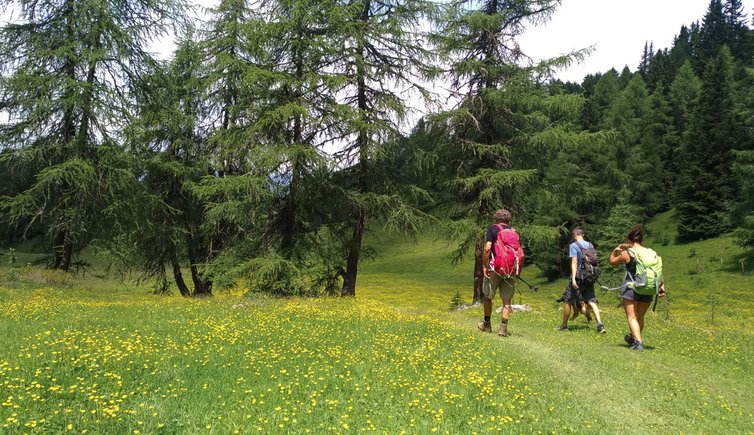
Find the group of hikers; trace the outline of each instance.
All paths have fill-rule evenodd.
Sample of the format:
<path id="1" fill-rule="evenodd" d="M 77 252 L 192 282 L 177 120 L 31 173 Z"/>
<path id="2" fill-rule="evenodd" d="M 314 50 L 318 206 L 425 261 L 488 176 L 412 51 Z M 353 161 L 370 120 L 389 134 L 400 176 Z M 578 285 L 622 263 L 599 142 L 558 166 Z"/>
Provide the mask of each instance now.
<path id="1" fill-rule="evenodd" d="M 618 245 L 611 252 L 608 263 L 613 267 L 625 265 L 626 274 L 622 284 L 613 290 L 620 290 L 629 329 L 629 333 L 624 338 L 630 349 L 640 351 L 645 349 L 641 333 L 644 327 L 644 317 L 654 299 L 665 295 L 665 284 L 662 272 L 662 259 L 651 249 L 643 246 L 644 231 L 641 225 L 634 225 L 629 231 L 625 242 Z M 516 229 L 510 227 L 511 213 L 501 208 L 494 213 L 495 224 L 488 227 L 485 240 L 482 269 L 484 276 L 482 289 L 483 297 L 484 320 L 478 324 L 478 330 L 485 332 L 492 332 L 491 317 L 493 300 L 498 289 L 503 302 L 498 335 L 504 337 L 509 336 L 508 323 L 512 310 L 511 302 L 514 294 L 516 281 L 523 265 L 524 255 Z M 562 298 L 564 305 L 562 321 L 557 330 L 568 331 L 568 320 L 583 312 L 589 321 L 594 316 L 598 333 L 606 333 L 601 317 L 595 290 L 600 274 L 599 262 L 594 245 L 586 240 L 584 231 L 580 226 L 571 230 L 571 241 L 569 245 L 570 277 Z"/>

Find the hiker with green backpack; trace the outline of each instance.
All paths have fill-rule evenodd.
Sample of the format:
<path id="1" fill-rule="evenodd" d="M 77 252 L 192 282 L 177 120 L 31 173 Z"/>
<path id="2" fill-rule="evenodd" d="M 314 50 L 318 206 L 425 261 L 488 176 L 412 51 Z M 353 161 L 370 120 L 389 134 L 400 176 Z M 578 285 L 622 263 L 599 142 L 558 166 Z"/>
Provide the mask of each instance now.
<path id="1" fill-rule="evenodd" d="M 658 298 L 665 295 L 665 284 L 662 272 L 662 259 L 655 251 L 642 245 L 644 234 L 642 225 L 635 225 L 630 230 L 627 237 L 627 243 L 619 244 L 611 253 L 609 262 L 612 267 L 626 264 L 626 276 L 621 287 L 621 296 L 630 332 L 624 339 L 632 350 L 644 351 L 644 344 L 641 334 L 644 327 L 644 317 L 654 297 Z"/>

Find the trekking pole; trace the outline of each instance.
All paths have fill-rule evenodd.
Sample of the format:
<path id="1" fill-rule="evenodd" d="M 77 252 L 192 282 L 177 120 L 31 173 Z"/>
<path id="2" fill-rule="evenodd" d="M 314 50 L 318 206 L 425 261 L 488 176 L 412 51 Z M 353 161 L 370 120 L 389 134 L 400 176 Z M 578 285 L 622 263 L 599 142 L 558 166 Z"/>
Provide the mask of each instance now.
<path id="1" fill-rule="evenodd" d="M 538 287 L 533 286 L 526 281 L 519 275 L 517 275 L 517 279 L 518 279 L 528 286 L 531 289 L 536 292 L 537 291 L 539 290 Z"/>

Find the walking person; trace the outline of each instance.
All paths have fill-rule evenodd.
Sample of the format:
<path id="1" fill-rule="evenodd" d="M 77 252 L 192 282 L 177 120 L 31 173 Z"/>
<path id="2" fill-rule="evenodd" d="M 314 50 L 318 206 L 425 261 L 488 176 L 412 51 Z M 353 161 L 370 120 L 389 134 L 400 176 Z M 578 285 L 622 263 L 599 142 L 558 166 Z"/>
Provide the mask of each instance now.
<path id="1" fill-rule="evenodd" d="M 483 254 L 483 263 L 482 267 L 484 276 L 482 291 L 483 297 L 484 320 L 478 324 L 478 329 L 483 332 L 492 332 L 491 317 L 493 299 L 498 289 L 503 303 L 503 308 L 501 312 L 501 321 L 497 334 L 502 337 L 508 337 L 508 322 L 512 311 L 511 302 L 514 295 L 516 279 L 522 265 L 524 256 L 516 230 L 509 226 L 511 218 L 511 213 L 503 208 L 495 212 L 494 217 L 495 223 L 487 229 Z"/>
<path id="2" fill-rule="evenodd" d="M 629 230 L 626 243 L 619 244 L 611 253 L 609 261 L 611 266 L 626 265 L 626 277 L 621 287 L 621 295 L 630 333 L 623 338 L 632 350 L 644 351 L 644 343 L 641 335 L 644 327 L 644 318 L 655 294 L 659 297 L 665 296 L 665 283 L 662 275 L 661 260 L 654 251 L 643 246 L 644 231 L 641 225 L 636 225 Z M 637 274 L 650 275 L 648 279 L 644 278 L 643 284 L 637 280 Z M 646 270 L 653 271 L 648 274 Z M 654 279 L 651 283 L 647 281 Z"/>
<path id="3" fill-rule="evenodd" d="M 569 244 L 570 270 L 570 279 L 564 295 L 564 306 L 562 322 L 558 329 L 564 331 L 568 329 L 567 325 L 571 309 L 580 309 L 579 303 L 582 299 L 590 307 L 596 320 L 598 333 L 607 333 L 602 322 L 594 287 L 597 275 L 584 273 L 585 268 L 598 268 L 594 246 L 584 238 L 584 232 L 581 227 L 577 227 L 572 230 L 571 235 L 573 242 Z M 595 264 L 587 263 L 591 259 Z"/>

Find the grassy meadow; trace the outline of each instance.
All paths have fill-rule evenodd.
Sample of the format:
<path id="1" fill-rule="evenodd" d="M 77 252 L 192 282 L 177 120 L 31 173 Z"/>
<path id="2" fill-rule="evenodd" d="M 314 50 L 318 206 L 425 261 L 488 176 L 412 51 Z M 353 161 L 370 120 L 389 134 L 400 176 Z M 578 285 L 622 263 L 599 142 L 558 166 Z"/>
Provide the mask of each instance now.
<path id="1" fill-rule="evenodd" d="M 598 335 L 593 324 L 578 316 L 567 333 L 554 330 L 562 316 L 557 299 L 566 281 L 545 282 L 533 267 L 525 269 L 524 278 L 541 289 L 535 293 L 522 284 L 514 302 L 529 304 L 532 311 L 513 313 L 510 338 L 476 332 L 482 307 L 448 310 L 456 291 L 469 303 L 471 262 L 452 269 L 442 255 L 448 248 L 428 238 L 410 244 L 395 236 L 373 237 L 381 258 L 361 268 L 356 298 L 281 299 L 245 294 L 243 286 L 205 301 L 153 295 L 144 287 L 87 277 L 69 277 L 33 268 L 8 269 L 7 253 L 0 258 L 0 433 L 217 433 L 487 433 L 754 433 L 754 262 L 728 237 L 687 245 L 673 245 L 671 216 L 666 215 L 652 222 L 650 243 L 663 257 L 670 296 L 646 317 L 645 352 L 630 352 L 621 337 L 628 331 L 616 291 L 599 295 L 607 334 Z M 17 247 L 21 263 L 33 257 Z"/>

